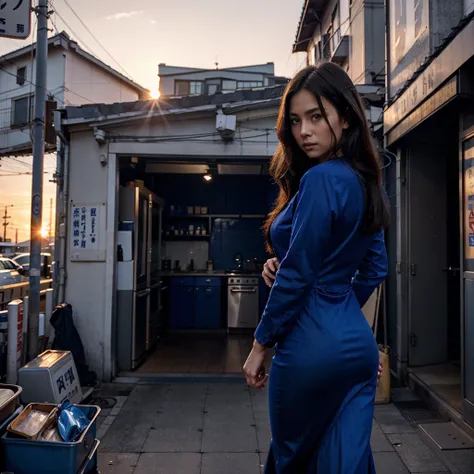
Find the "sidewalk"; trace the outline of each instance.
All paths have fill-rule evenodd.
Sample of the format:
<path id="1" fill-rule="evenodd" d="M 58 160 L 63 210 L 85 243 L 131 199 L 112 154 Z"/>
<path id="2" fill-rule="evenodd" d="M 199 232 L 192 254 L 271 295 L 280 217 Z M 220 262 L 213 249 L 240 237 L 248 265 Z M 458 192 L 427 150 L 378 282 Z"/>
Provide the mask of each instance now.
<path id="1" fill-rule="evenodd" d="M 270 433 L 267 411 L 267 393 L 251 391 L 240 379 L 206 382 L 197 379 L 183 384 L 178 380 L 171 383 L 140 383 L 135 385 L 109 384 L 108 389 L 111 393 L 119 393 L 117 405 L 111 410 L 104 410 L 99 431 L 102 440 L 99 457 L 100 474 L 258 474 L 262 472 L 270 439 Z M 440 473 L 474 473 L 474 450 L 441 451 L 424 438 L 416 424 L 409 423 L 394 405 L 376 406 L 373 428 L 372 445 L 378 474 Z"/>

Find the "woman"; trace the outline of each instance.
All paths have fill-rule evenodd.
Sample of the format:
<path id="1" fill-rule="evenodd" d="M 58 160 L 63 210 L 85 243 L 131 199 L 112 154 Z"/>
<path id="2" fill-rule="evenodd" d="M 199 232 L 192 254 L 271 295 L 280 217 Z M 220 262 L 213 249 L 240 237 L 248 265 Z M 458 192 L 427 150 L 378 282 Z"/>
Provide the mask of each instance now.
<path id="1" fill-rule="evenodd" d="M 272 438 L 265 474 L 366 474 L 375 472 L 370 443 L 374 402 L 379 363 L 377 344 L 361 309 L 377 286 L 385 279 L 387 263 L 383 232 L 389 221 L 389 212 L 382 192 L 381 171 L 360 98 L 351 80 L 343 70 L 334 64 L 327 63 L 317 67 L 309 67 L 298 73 L 288 86 L 282 101 L 277 126 L 280 144 L 271 164 L 271 171 L 280 189 L 279 197 L 265 227 L 268 246 L 280 264 L 276 276 L 270 271 L 276 260 L 268 260 L 263 276 L 272 289 L 255 336 L 254 346 L 243 368 L 249 386 L 262 389 L 267 381 L 264 366 L 266 348 L 276 346 L 269 379 L 269 404 Z"/>

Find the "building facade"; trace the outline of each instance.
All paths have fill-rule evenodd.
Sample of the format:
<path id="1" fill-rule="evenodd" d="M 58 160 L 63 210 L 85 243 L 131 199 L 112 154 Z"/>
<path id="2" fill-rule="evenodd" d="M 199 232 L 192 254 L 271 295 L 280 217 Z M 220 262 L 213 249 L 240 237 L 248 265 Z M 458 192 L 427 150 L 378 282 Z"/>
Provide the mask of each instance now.
<path id="1" fill-rule="evenodd" d="M 261 228 L 267 208 L 271 206 L 274 196 L 267 198 L 265 189 L 271 184 L 268 175 L 268 162 L 277 145 L 275 126 L 283 87 L 273 87 L 211 96 L 202 96 L 108 105 L 88 105 L 80 107 L 68 107 L 61 111 L 61 128 L 56 130 L 62 141 L 65 171 L 69 177 L 59 193 L 68 197 L 65 207 L 59 210 L 61 229 L 57 266 L 59 274 L 59 299 L 72 305 L 78 330 L 82 338 L 88 362 L 101 380 L 108 380 L 127 369 L 126 350 L 132 340 L 134 349 L 145 344 L 139 332 L 166 305 L 154 289 L 144 289 L 143 296 L 149 303 L 131 305 L 128 311 L 121 299 L 126 281 L 127 266 L 142 265 L 136 276 L 145 268 L 153 268 L 150 284 L 157 277 L 155 288 L 164 280 L 163 287 L 173 286 L 173 278 L 179 285 L 183 275 L 193 279 L 198 275 L 226 280 L 225 269 L 234 263 L 234 255 L 239 252 L 246 258 L 266 255 Z M 157 217 L 153 217 L 153 247 L 149 254 L 128 253 L 125 244 L 119 240 L 123 217 L 120 194 L 131 186 L 152 191 L 165 214 L 172 214 L 174 206 L 205 206 L 213 222 L 213 228 L 197 235 L 178 235 Z M 80 241 L 81 233 L 74 223 L 75 209 L 94 209 L 95 242 Z M 171 275 L 163 272 L 162 259 L 180 260 L 184 270 Z M 184 224 L 202 225 L 203 218 L 184 215 Z M 182 318 L 192 318 L 193 307 L 177 309 Z M 138 290 L 138 281 L 130 271 L 131 289 Z M 210 273 L 205 269 L 209 258 L 213 258 L 214 268 Z M 203 174 L 211 174 L 214 178 L 210 184 L 204 183 Z M 123 332 L 124 320 L 129 319 L 143 324 L 130 323 Z M 118 259 L 117 244 L 123 245 L 123 255 Z M 178 303 L 185 302 L 188 288 L 178 299 Z M 148 355 L 153 352 L 153 344 L 146 343 Z M 134 239 L 138 240 L 141 226 L 137 226 Z M 191 258 L 193 269 L 185 273 Z M 174 312 L 171 306 L 165 320 Z M 214 290 L 207 288 L 206 294 L 212 295 Z M 208 311 L 211 300 L 204 302 Z"/>
<path id="2" fill-rule="evenodd" d="M 47 92 L 49 99 L 56 102 L 58 107 L 91 103 L 104 103 L 123 102 L 149 98 L 149 91 L 131 80 L 85 51 L 63 31 L 49 39 L 48 52 Z M 0 155 L 13 153 L 22 154 L 31 153 L 30 124 L 33 118 L 35 70 L 35 43 L 0 57 Z"/>
<path id="3" fill-rule="evenodd" d="M 160 64 L 158 74 L 160 81 L 159 89 L 161 96 L 188 96 L 204 94 L 210 94 L 230 92 L 241 89 L 249 89 L 279 85 L 287 83 L 287 78 L 275 76 L 274 65 L 272 62 L 266 64 L 249 66 L 225 68 L 219 69 L 203 69 L 197 68 L 169 66 L 165 64 Z"/>
<path id="4" fill-rule="evenodd" d="M 355 84 L 365 84 L 384 85 L 385 50 L 384 45 L 384 0 L 373 0 L 369 2 L 361 0 L 305 0 L 292 52 L 307 52 L 307 65 L 313 65 L 323 61 L 335 62 L 344 68 Z"/>
<path id="5" fill-rule="evenodd" d="M 392 370 L 397 377 L 428 398 L 455 421 L 474 427 L 474 199 L 473 191 L 474 123 L 472 104 L 474 89 L 474 39 L 473 2 L 469 0 L 411 0 L 395 1 L 387 1 L 387 105 L 384 115 L 384 129 L 385 143 L 393 159 L 387 169 L 387 189 L 391 203 L 392 219 L 387 238 L 390 267 L 387 307 Z"/>

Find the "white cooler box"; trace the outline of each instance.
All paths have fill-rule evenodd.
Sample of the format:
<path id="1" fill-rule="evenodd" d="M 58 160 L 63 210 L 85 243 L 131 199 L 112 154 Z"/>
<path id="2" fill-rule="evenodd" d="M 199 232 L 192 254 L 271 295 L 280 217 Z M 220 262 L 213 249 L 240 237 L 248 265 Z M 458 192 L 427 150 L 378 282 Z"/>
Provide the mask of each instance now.
<path id="1" fill-rule="evenodd" d="M 78 374 L 71 352 L 67 351 L 61 351 L 47 350 L 19 370 L 18 375 L 18 383 L 22 388 L 21 401 L 26 405 L 30 403 L 45 403 L 60 404 L 66 400 L 70 400 L 71 404 L 79 404 L 83 399 L 83 395 Z"/>

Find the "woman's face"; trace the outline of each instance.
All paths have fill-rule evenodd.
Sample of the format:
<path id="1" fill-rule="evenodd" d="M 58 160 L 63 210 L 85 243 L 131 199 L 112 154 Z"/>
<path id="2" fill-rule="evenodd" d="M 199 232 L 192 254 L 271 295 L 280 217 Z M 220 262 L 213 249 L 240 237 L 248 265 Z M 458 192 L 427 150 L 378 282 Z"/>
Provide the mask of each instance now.
<path id="1" fill-rule="evenodd" d="M 329 122 L 330 128 L 323 116 L 317 101 L 313 94 L 306 90 L 301 90 L 292 97 L 290 105 L 290 117 L 292 133 L 298 145 L 306 154 L 311 159 L 322 161 L 328 159 L 331 152 L 342 137 L 343 130 L 348 128 L 347 122 L 340 117 L 335 107 L 327 100 L 323 97 L 320 98 Z M 335 144 L 331 128 L 337 138 Z"/>

